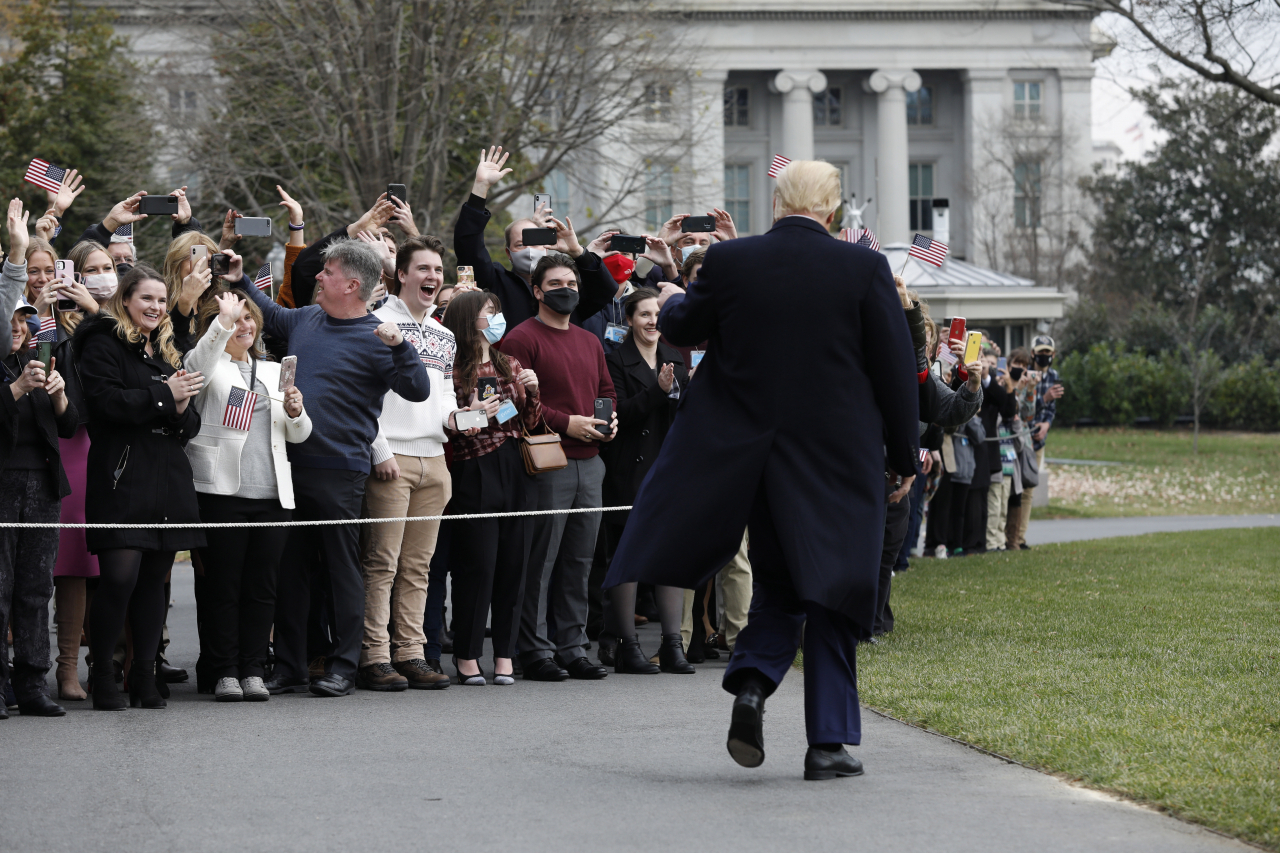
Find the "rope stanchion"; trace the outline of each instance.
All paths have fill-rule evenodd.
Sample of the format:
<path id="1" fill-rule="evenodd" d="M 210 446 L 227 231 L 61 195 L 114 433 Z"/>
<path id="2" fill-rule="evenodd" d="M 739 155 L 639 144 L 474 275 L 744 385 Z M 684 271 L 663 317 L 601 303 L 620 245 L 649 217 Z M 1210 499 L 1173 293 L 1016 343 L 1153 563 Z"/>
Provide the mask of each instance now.
<path id="1" fill-rule="evenodd" d="M 402 522 L 468 520 L 609 512 L 631 510 L 633 506 L 614 506 L 595 508 L 581 508 L 470 514 L 447 514 L 428 516 L 389 518 L 364 518 L 344 520 L 299 520 L 268 522 L 229 522 L 163 523 L 72 523 L 50 522 L 0 522 L 0 529 L 83 529 L 87 530 L 176 529 L 212 529 L 327 526 L 357 524 L 372 524 Z"/>

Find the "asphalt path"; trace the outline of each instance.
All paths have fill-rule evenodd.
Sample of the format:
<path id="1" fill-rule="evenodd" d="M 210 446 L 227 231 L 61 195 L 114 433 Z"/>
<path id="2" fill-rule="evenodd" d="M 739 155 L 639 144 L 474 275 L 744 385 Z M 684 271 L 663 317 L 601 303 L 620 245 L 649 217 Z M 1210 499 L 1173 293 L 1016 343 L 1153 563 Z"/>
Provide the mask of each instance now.
<path id="1" fill-rule="evenodd" d="M 63 719 L 13 718 L 0 725 L 0 851 L 400 851 L 749 851 L 874 849 L 878 851 L 1225 851 L 1251 848 L 1156 812 L 1074 786 L 864 710 L 863 777 L 825 782 L 803 782 L 804 732 L 802 674 L 794 671 L 766 706 L 766 764 L 752 771 L 733 764 L 724 747 L 731 698 L 719 688 L 724 661 L 701 664 L 697 675 L 610 676 L 604 682 L 465 687 L 455 684 L 445 691 L 378 694 L 361 691 L 338 700 L 288 694 L 261 704 L 219 704 L 195 692 L 194 682 L 175 686 L 167 710 L 100 713 L 74 702 Z M 175 568 L 170 660 L 193 670 L 197 650 L 190 566 Z M 650 653 L 657 647 L 657 628 L 642 628 L 641 641 Z"/>

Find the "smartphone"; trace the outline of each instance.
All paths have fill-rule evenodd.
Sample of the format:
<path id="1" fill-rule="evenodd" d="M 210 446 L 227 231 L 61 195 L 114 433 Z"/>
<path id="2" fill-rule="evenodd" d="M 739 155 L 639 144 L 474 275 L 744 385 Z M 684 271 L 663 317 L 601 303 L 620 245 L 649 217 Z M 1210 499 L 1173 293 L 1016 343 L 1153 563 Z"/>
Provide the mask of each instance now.
<path id="1" fill-rule="evenodd" d="M 217 253 L 210 258 L 209 265 L 209 270 L 213 275 L 224 276 L 229 274 L 230 260 L 230 255 L 223 253 Z M 239 222 L 244 220 L 236 220 Z"/>
<path id="2" fill-rule="evenodd" d="M 458 411 L 455 416 L 455 423 L 459 431 L 474 428 L 484 429 L 488 426 L 488 419 L 484 411 L 480 410 L 474 411 Z"/>
<path id="3" fill-rule="evenodd" d="M 997 362 L 997 370 L 1003 372 L 1007 371 L 1007 357 L 998 357 Z"/>
<path id="4" fill-rule="evenodd" d="M 536 214 L 544 205 L 549 209 L 551 206 L 551 195 L 546 193 L 534 193 L 534 210 Z"/>
<path id="5" fill-rule="evenodd" d="M 174 214 L 178 213 L 178 199 L 176 195 L 160 196 L 147 195 L 140 198 L 138 212 L 143 214 L 154 215 Z"/>
<path id="6" fill-rule="evenodd" d="M 705 351 L 701 350 L 692 350 L 690 353 L 691 369 L 699 366 L 705 355 Z"/>
<path id="7" fill-rule="evenodd" d="M 234 220 L 234 233 L 243 236 L 270 236 L 272 232 L 272 219 L 265 217 L 241 217 Z"/>
<path id="8" fill-rule="evenodd" d="M 42 363 L 47 375 L 50 371 L 50 367 L 52 356 L 53 341 L 42 341 L 37 344 L 37 353 L 36 360 Z"/>
<path id="9" fill-rule="evenodd" d="M 557 242 L 557 238 L 555 230 L 551 228 L 526 228 L 522 230 L 522 241 L 525 246 L 534 246 L 553 245 Z"/>
<path id="10" fill-rule="evenodd" d="M 609 398 L 597 398 L 594 403 L 594 417 L 605 422 L 604 424 L 598 424 L 594 425 L 595 430 L 605 436 L 610 435 L 612 430 L 611 423 L 613 415 L 613 400 Z"/>
<path id="11" fill-rule="evenodd" d="M 486 401 L 498 394 L 498 381 L 496 377 L 480 377 L 477 382 L 477 399 L 480 401 Z"/>
<path id="12" fill-rule="evenodd" d="M 72 261 L 64 259 L 55 261 L 55 278 L 58 282 L 58 287 L 69 287 L 75 280 L 74 266 Z M 77 310 L 78 306 L 74 300 L 67 298 L 60 298 L 56 304 L 56 310 L 66 312 Z"/>
<path id="13" fill-rule="evenodd" d="M 615 235 L 610 240 L 609 249 L 624 253 L 642 254 L 647 251 L 647 245 L 644 236 Z"/>
<path id="14" fill-rule="evenodd" d="M 977 360 L 980 353 L 982 336 L 981 332 L 974 331 L 968 333 L 967 341 L 962 362 L 965 365 L 971 364 Z"/>
<path id="15" fill-rule="evenodd" d="M 474 284 L 474 274 L 473 267 L 469 266 L 458 266 L 456 280 L 457 284 Z"/>
<path id="16" fill-rule="evenodd" d="M 190 252 L 190 256 L 193 266 L 194 266 L 199 259 L 207 256 L 208 252 L 207 246 L 200 244 L 196 244 L 191 247 Z"/>
<path id="17" fill-rule="evenodd" d="M 281 361 L 278 391 L 282 392 L 296 384 L 297 355 L 287 355 Z"/>
<path id="18" fill-rule="evenodd" d="M 393 183 L 387 185 L 387 194 L 388 200 L 394 198 L 407 203 L 407 189 L 406 185 Z"/>
<path id="19" fill-rule="evenodd" d="M 705 232 L 709 233 L 715 231 L 715 217 L 711 215 L 706 215 L 702 216 L 689 216 L 682 220 L 681 227 L 681 231 L 686 233 L 693 232 Z"/>
<path id="20" fill-rule="evenodd" d="M 966 319 L 963 317 L 956 317 L 952 319 L 949 335 L 949 340 L 953 341 L 965 339 L 966 329 Z"/>

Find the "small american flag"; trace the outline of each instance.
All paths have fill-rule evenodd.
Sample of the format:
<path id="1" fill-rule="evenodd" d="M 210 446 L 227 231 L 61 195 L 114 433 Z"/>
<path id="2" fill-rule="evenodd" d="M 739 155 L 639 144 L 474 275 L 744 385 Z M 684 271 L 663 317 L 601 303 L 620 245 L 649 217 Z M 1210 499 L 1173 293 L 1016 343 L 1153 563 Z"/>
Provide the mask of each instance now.
<path id="1" fill-rule="evenodd" d="M 271 286 L 273 281 L 270 262 L 262 266 L 258 271 L 254 279 L 254 284 L 261 290 L 268 290 Z"/>
<path id="2" fill-rule="evenodd" d="M 877 239 L 872 232 L 865 228 L 857 229 L 843 228 L 840 233 L 840 239 L 849 242 L 869 248 L 875 251 L 879 251 L 880 245 Z"/>
<path id="3" fill-rule="evenodd" d="M 55 193 L 59 192 L 66 170 L 36 157 L 31 162 L 24 176 L 24 180 Z"/>
<path id="4" fill-rule="evenodd" d="M 133 223 L 127 223 L 118 227 L 113 233 L 113 238 L 120 238 L 117 240 L 112 241 L 117 242 L 122 241 L 130 244 L 134 244 Z"/>
<path id="5" fill-rule="evenodd" d="M 920 234 L 915 234 L 908 256 L 913 257 L 939 267 L 942 265 L 949 251 L 947 245 Z"/>
<path id="6" fill-rule="evenodd" d="M 48 342 L 52 342 L 56 343 L 57 333 L 56 334 L 57 322 L 55 315 L 42 318 L 39 332 L 29 341 L 29 349 L 35 349 L 39 343 Z"/>
<path id="7" fill-rule="evenodd" d="M 919 451 L 919 459 L 922 464 L 924 463 L 929 454 L 928 450 L 922 447 Z"/>
<path id="8" fill-rule="evenodd" d="M 244 431 L 249 431 L 254 409 L 258 395 L 243 388 L 233 387 L 230 391 L 222 425 L 231 428 Z"/>
<path id="9" fill-rule="evenodd" d="M 775 155 L 767 172 L 768 177 L 772 178 L 776 178 L 781 171 L 791 162 L 791 159 L 780 155 Z"/>

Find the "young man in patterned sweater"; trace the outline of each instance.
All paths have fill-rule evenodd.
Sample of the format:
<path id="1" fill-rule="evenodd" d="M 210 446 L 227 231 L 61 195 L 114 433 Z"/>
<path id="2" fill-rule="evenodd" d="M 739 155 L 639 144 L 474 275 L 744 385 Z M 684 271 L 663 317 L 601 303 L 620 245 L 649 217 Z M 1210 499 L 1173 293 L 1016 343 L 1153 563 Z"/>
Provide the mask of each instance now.
<path id="1" fill-rule="evenodd" d="M 430 316 L 436 291 L 443 285 L 443 243 L 434 236 L 409 237 L 397 251 L 390 297 L 374 314 L 379 320 L 393 323 L 416 349 L 431 380 L 431 393 L 424 402 L 409 402 L 390 390 L 384 398 L 377 436 L 371 447 L 374 470 L 367 482 L 365 498 L 368 516 L 382 519 L 440 515 L 451 496 L 451 480 L 442 448 L 455 410 L 452 375 L 456 346 L 453 334 Z M 440 522 L 366 524 L 362 533 L 362 561 L 366 583 L 364 634 L 356 686 L 369 690 L 440 689 L 448 687 L 449 679 L 426 665 L 423 628 L 430 563 L 436 546 Z"/>

